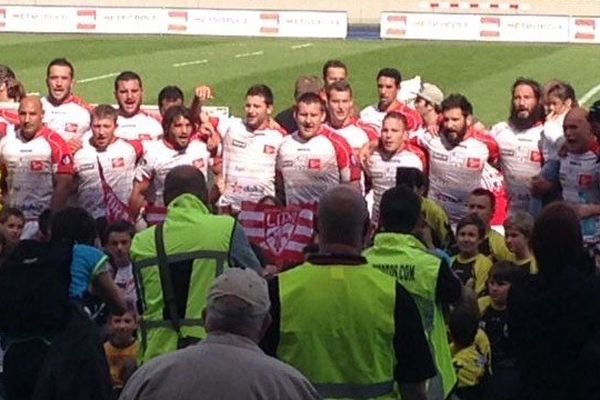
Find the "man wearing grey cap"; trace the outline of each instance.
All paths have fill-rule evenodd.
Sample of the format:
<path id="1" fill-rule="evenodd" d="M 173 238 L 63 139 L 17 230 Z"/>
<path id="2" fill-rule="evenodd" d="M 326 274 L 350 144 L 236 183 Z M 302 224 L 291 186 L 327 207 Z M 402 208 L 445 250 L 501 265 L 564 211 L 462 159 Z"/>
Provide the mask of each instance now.
<path id="1" fill-rule="evenodd" d="M 266 282 L 254 270 L 233 268 L 227 270 L 214 281 L 207 298 L 207 306 L 203 313 L 204 324 L 208 333 L 206 339 L 198 344 L 158 358 L 146 364 L 132 376 L 121 395 L 120 400 L 179 399 L 318 399 L 319 395 L 305 377 L 295 369 L 263 353 L 257 345 L 271 323 L 269 312 L 270 304 Z"/>

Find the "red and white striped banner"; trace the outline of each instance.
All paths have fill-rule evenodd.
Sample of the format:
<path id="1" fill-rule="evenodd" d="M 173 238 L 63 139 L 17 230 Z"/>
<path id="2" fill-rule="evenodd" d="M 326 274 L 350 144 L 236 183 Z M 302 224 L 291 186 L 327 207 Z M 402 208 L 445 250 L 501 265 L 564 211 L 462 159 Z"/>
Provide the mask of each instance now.
<path id="1" fill-rule="evenodd" d="M 279 207 L 271 205 L 242 202 L 241 209 L 238 219 L 250 241 L 264 250 L 269 261 L 281 269 L 298 264 L 304 261 L 304 248 L 313 242 L 315 214 L 316 206 L 313 204 L 293 205 L 285 207 Z"/>

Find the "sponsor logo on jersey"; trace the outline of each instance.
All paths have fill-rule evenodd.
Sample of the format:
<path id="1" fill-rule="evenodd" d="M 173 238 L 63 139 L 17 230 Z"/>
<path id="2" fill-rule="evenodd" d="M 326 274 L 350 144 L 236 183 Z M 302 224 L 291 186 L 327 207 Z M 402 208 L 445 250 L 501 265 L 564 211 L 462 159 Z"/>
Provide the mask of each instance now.
<path id="1" fill-rule="evenodd" d="M 66 154 L 62 156 L 61 160 L 61 164 L 66 165 L 70 165 L 72 161 L 71 156 L 67 154 Z"/>
<path id="2" fill-rule="evenodd" d="M 432 152 L 432 158 L 437 160 L 444 161 L 448 161 L 448 155 L 441 153 L 436 152 Z"/>
<path id="3" fill-rule="evenodd" d="M 78 124 L 74 123 L 66 123 L 65 126 L 65 132 L 74 133 L 76 133 L 78 128 Z"/>
<path id="4" fill-rule="evenodd" d="M 540 151 L 531 151 L 530 154 L 530 161 L 535 162 L 541 162 L 542 160 L 542 156 Z"/>
<path id="5" fill-rule="evenodd" d="M 113 169 L 114 168 L 123 168 L 125 165 L 124 158 L 122 157 L 118 157 L 120 158 L 114 158 L 111 160 Z"/>
<path id="6" fill-rule="evenodd" d="M 274 154 L 276 150 L 277 149 L 273 146 L 269 145 L 264 145 L 263 152 L 267 154 Z"/>
<path id="7" fill-rule="evenodd" d="M 30 170 L 33 171 L 42 171 L 44 168 L 44 162 L 40 160 L 34 160 L 30 161 Z"/>
<path id="8" fill-rule="evenodd" d="M 578 182 L 579 182 L 579 186 L 586 187 L 588 187 L 592 185 L 593 181 L 593 176 L 591 175 L 586 175 L 579 175 Z"/>
<path id="9" fill-rule="evenodd" d="M 139 140 L 151 140 L 151 135 L 149 134 L 139 134 L 138 137 Z"/>
<path id="10" fill-rule="evenodd" d="M 481 159 L 477 158 L 468 158 L 466 164 L 468 169 L 469 168 L 477 169 L 481 167 Z"/>
<path id="11" fill-rule="evenodd" d="M 245 148 L 247 147 L 247 143 L 246 142 L 234 139 L 232 142 L 232 145 L 235 147 Z"/>
<path id="12" fill-rule="evenodd" d="M 515 155 L 515 151 L 511 149 L 501 149 L 501 155 L 504 156 L 509 157 L 513 157 Z"/>
<path id="13" fill-rule="evenodd" d="M 198 160 L 194 160 L 193 163 L 194 167 L 198 169 L 203 169 L 205 165 L 204 160 L 202 159 L 196 159 Z"/>
<path id="14" fill-rule="evenodd" d="M 294 162 L 291 160 L 286 160 L 282 162 L 282 167 L 286 168 L 288 167 L 292 167 L 294 166 Z"/>
<path id="15" fill-rule="evenodd" d="M 80 173 L 81 172 L 89 170 L 93 170 L 95 168 L 96 164 L 92 163 L 81 164 L 77 169 Z"/>
<path id="16" fill-rule="evenodd" d="M 319 159 L 309 159 L 308 164 L 308 168 L 311 169 L 320 170 L 321 166 L 321 160 Z"/>

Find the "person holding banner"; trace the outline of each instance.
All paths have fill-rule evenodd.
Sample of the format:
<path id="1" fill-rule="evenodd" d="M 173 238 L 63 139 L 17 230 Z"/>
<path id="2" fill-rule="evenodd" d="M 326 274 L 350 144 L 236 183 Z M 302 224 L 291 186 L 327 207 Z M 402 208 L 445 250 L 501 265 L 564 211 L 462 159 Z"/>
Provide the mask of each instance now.
<path id="1" fill-rule="evenodd" d="M 131 197 L 129 203 L 131 216 L 137 219 L 138 216 L 144 217 L 147 223 L 152 224 L 164 220 L 166 209 L 163 202 L 163 193 L 166 176 L 171 169 L 180 165 L 190 165 L 195 167 L 206 176 L 208 169 L 210 155 L 206 143 L 193 137 L 194 128 L 190 111 L 182 106 L 173 106 L 166 111 L 163 121 L 163 128 L 166 136 L 160 141 L 144 141 L 144 155 L 137 168 Z"/>
<path id="2" fill-rule="evenodd" d="M 142 143 L 138 141 L 127 141 L 117 138 L 114 134 L 117 127 L 118 111 L 111 106 L 103 104 L 96 107 L 91 113 L 91 123 L 92 137 L 82 143 L 82 148 L 74 154 L 74 167 L 76 175 L 77 197 L 77 204 L 86 210 L 95 218 L 106 217 L 109 223 L 122 219 L 131 220 L 127 204 L 132 193 L 134 176 L 137 164 L 143 153 Z"/>

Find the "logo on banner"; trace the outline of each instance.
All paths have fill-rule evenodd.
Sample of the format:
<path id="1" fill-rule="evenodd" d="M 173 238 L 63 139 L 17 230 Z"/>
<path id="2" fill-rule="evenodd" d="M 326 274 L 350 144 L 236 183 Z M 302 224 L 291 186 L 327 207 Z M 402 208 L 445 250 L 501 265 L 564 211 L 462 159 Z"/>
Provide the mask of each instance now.
<path id="1" fill-rule="evenodd" d="M 267 210 L 264 215 L 265 241 L 269 250 L 278 255 L 280 255 L 292 237 L 295 229 L 298 217 L 298 211 L 276 210 Z"/>

